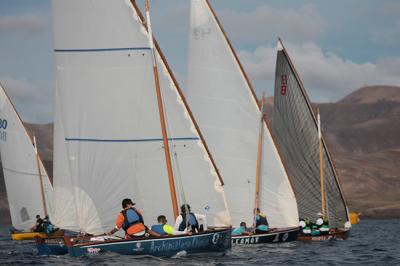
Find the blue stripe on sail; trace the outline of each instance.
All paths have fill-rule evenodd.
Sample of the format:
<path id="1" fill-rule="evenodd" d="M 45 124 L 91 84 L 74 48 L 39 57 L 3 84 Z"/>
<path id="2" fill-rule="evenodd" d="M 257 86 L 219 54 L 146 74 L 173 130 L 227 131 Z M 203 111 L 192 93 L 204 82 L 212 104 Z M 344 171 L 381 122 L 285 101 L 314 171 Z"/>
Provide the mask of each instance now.
<path id="1" fill-rule="evenodd" d="M 83 138 L 65 138 L 65 141 L 72 142 L 109 142 L 118 143 L 137 142 L 159 142 L 164 140 L 161 138 L 141 139 L 101 139 Z M 195 137 L 179 137 L 175 138 L 168 138 L 169 141 L 176 141 L 195 140 L 199 140 L 199 138 Z"/>
<path id="2" fill-rule="evenodd" d="M 83 49 L 54 49 L 54 52 L 96 52 L 113 51 L 124 51 L 143 50 L 152 50 L 148 47 L 122 47 L 120 48 L 101 48 Z"/>

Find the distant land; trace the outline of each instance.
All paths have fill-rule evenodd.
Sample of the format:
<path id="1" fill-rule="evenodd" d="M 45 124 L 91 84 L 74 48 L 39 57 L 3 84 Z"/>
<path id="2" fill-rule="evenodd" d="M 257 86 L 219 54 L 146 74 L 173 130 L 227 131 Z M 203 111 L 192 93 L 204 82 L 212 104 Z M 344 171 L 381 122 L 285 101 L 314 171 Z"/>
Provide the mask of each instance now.
<path id="1" fill-rule="evenodd" d="M 320 108 L 323 130 L 340 177 L 346 200 L 350 211 L 361 212 L 364 218 L 400 218 L 400 87 L 390 86 L 371 86 L 361 88 L 335 103 L 317 103 L 312 106 Z M 26 123 L 28 130 L 34 132 L 38 140 L 39 151 L 50 176 L 52 172 L 53 142 L 53 124 L 39 125 Z M 2 170 L 0 170 L 0 224 L 10 224 L 9 213 L 4 184 Z M 269 117 L 273 118 L 273 101 L 270 97 L 267 102 L 269 107 L 268 111 Z"/>

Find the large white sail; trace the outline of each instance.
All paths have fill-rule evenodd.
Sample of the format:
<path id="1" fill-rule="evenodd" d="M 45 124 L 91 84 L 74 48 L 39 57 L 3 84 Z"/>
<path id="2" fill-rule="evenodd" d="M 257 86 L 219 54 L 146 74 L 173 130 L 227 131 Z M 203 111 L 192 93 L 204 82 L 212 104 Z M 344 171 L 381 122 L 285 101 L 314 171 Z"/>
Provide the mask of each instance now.
<path id="1" fill-rule="evenodd" d="M 1 159 L 12 223 L 15 228 L 27 230 L 35 224 L 36 220 L 35 216 L 38 214 L 44 217 L 46 208 L 48 214 L 51 216 L 52 210 L 52 198 L 53 190 L 47 173 L 40 159 L 37 160 L 33 143 L 9 98 L 0 84 L 0 147 Z M 41 177 L 39 176 L 38 165 L 38 161 L 40 166 Z M 43 198 L 45 202 L 43 205 Z"/>
<path id="2" fill-rule="evenodd" d="M 191 0 L 191 7 L 188 91 L 188 99 L 196 116 L 202 131 L 219 168 L 226 181 L 225 192 L 230 209 L 233 223 L 237 225 L 243 221 L 253 224 L 253 215 L 255 188 L 257 152 L 260 113 L 260 109 L 254 92 L 227 38 L 208 1 L 202 0 Z M 269 130 L 265 126 L 260 193 L 260 208 L 267 214 L 269 222 L 272 227 L 282 227 L 295 226 L 299 223 L 295 197 L 283 165 Z"/>
<path id="3" fill-rule="evenodd" d="M 173 215 L 160 123 L 148 36 L 134 2 L 119 0 L 53 0 L 54 40 L 57 82 L 56 92 L 55 147 L 55 196 L 57 205 L 62 203 L 71 194 L 70 207 L 76 210 L 76 219 L 80 230 L 90 233 L 100 233 L 113 227 L 123 198 L 132 198 L 143 212 L 146 224 L 156 223 L 157 215 L 164 214 L 172 221 Z M 229 225 L 230 221 L 220 181 L 212 165 L 182 96 L 158 51 L 156 55 L 159 64 L 160 80 L 167 123 L 179 204 L 183 204 L 183 187 L 186 198 L 194 211 L 201 212 L 206 209 L 208 221 L 213 225 Z M 61 222 L 68 215 L 60 206 L 56 206 L 56 214 Z"/>

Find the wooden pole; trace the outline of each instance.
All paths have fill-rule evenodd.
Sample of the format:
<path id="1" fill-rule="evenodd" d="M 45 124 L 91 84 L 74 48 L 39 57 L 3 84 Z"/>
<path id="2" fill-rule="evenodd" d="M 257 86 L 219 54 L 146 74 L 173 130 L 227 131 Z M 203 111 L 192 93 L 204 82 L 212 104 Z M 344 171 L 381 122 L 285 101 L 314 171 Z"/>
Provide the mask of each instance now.
<path id="1" fill-rule="evenodd" d="M 153 67 L 153 72 L 155 84 L 159 112 L 161 128 L 162 132 L 163 142 L 168 174 L 169 184 L 173 211 L 175 220 L 179 214 L 177 198 L 173 172 L 170 152 L 168 140 L 164 110 L 161 92 L 158 71 L 155 49 L 154 48 L 154 42 L 152 33 L 150 17 L 149 10 L 149 0 L 146 0 L 146 17 L 148 32 L 149 43 L 152 53 L 153 61 L 152 59 Z"/>
<path id="2" fill-rule="evenodd" d="M 261 103 L 261 111 L 260 124 L 260 128 L 258 140 L 257 162 L 256 165 L 256 180 L 255 197 L 254 220 L 254 224 L 255 226 L 256 213 L 256 209 L 259 208 L 260 196 L 260 184 L 262 165 L 262 154 L 263 150 L 262 150 L 264 138 L 264 123 L 265 109 L 264 111 L 265 105 L 265 92 L 263 92 Z"/>
<path id="3" fill-rule="evenodd" d="M 321 130 L 320 113 L 318 108 L 317 118 L 318 126 L 318 133 L 319 149 L 320 169 L 321 189 L 321 195 L 322 213 L 324 218 L 326 217 L 325 208 L 325 201 L 324 176 L 324 171 L 323 162 L 324 164 L 323 157 L 323 152 L 322 137 Z"/>
<path id="4" fill-rule="evenodd" d="M 44 191 L 43 179 L 41 171 L 41 167 L 38 152 L 36 138 L 37 137 L 33 136 L 34 148 L 36 160 L 37 165 L 40 184 L 42 201 L 44 211 L 44 215 L 46 216 L 48 215 L 47 208 Z"/>

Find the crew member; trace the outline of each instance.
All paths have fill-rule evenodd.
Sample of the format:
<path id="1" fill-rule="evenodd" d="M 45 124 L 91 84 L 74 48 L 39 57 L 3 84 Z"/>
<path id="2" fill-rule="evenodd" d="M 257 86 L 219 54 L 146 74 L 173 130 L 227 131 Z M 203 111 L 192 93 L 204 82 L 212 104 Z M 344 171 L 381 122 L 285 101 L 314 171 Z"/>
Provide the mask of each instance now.
<path id="1" fill-rule="evenodd" d="M 47 234 L 49 235 L 50 234 L 58 230 L 60 230 L 54 226 L 51 222 L 48 215 L 47 214 L 43 220 L 43 231 Z"/>
<path id="2" fill-rule="evenodd" d="M 167 221 L 166 216 L 162 215 L 159 215 L 157 219 L 158 223 L 157 225 L 153 225 L 151 228 L 151 230 L 157 233 L 161 236 L 172 235 L 181 235 L 186 234 L 186 231 L 177 231 L 171 226 L 167 224 Z"/>
<path id="3" fill-rule="evenodd" d="M 306 223 L 304 219 L 302 218 L 300 218 L 299 221 L 299 225 L 300 229 L 304 229 L 306 227 Z"/>
<path id="4" fill-rule="evenodd" d="M 323 223 L 322 226 L 319 227 L 319 229 L 322 235 L 325 235 L 329 234 L 330 229 L 329 227 L 329 223 L 327 219 L 323 219 Z"/>
<path id="5" fill-rule="evenodd" d="M 142 213 L 138 209 L 134 207 L 135 203 L 133 203 L 131 199 L 124 199 L 122 202 L 122 206 L 123 210 L 119 214 L 117 218 L 115 228 L 110 231 L 107 235 L 111 235 L 118 231 L 122 228 L 125 232 L 125 238 L 127 239 L 137 237 L 144 237 L 147 233 L 152 236 L 158 236 L 160 235 L 150 230 L 147 230 L 143 219 Z"/>
<path id="6" fill-rule="evenodd" d="M 245 222 L 241 222 L 240 225 L 240 227 L 236 228 L 232 231 L 232 235 L 250 235 L 250 234 L 247 230 L 247 226 Z"/>
<path id="7" fill-rule="evenodd" d="M 185 229 L 193 233 L 200 232 L 207 230 L 206 219 L 207 218 L 203 215 L 191 212 L 191 209 L 189 204 L 183 204 L 181 207 L 181 213 L 176 219 L 174 229 L 178 231 L 185 231 Z"/>
<path id="8" fill-rule="evenodd" d="M 261 212 L 259 208 L 258 207 L 255 211 L 255 223 L 256 221 L 255 228 L 255 232 L 256 234 L 265 233 L 269 230 L 269 226 L 266 215 L 265 214 Z"/>
<path id="9" fill-rule="evenodd" d="M 31 231 L 34 232 L 43 232 L 44 228 L 43 227 L 43 219 L 39 216 L 41 215 L 36 215 L 36 221 L 35 225 L 30 228 Z"/>
<path id="10" fill-rule="evenodd" d="M 310 235 L 311 233 L 311 229 L 312 225 L 310 220 L 308 219 L 306 219 L 305 222 L 305 226 L 302 230 L 302 233 L 305 235 Z"/>
<path id="11" fill-rule="evenodd" d="M 318 218 L 317 219 L 315 224 L 319 227 L 321 227 L 323 224 L 324 223 L 323 218 L 323 214 L 319 212 L 317 215 Z"/>

